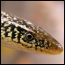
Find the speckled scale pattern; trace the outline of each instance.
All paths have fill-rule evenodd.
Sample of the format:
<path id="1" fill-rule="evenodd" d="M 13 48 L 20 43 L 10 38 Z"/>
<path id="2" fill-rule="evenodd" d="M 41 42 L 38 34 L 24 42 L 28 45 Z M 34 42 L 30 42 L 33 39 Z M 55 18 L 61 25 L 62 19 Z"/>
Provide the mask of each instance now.
<path id="1" fill-rule="evenodd" d="M 14 44 L 18 43 L 16 44 L 21 44 L 21 45 L 26 47 L 27 48 L 34 48 L 37 52 L 37 50 L 41 50 L 39 51 L 41 52 L 45 51 L 45 53 L 49 52 L 47 53 L 53 53 L 54 55 L 53 50 L 55 51 L 55 48 L 58 48 L 59 52 L 61 49 L 61 45 L 49 34 L 45 31 L 43 30 L 38 26 L 33 25 L 31 22 L 24 19 L 20 19 L 19 17 L 14 17 L 2 11 L 1 12 L 1 39 L 5 39 L 3 40 L 10 42 L 12 41 L 16 43 Z M 33 38 L 31 39 L 29 38 L 28 40 L 27 35 L 29 35 Z"/>

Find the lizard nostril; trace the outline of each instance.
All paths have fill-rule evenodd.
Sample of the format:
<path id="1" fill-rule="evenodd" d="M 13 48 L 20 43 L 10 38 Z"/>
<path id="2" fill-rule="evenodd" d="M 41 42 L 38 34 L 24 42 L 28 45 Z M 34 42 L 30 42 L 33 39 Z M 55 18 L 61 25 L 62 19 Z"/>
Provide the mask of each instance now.
<path id="1" fill-rule="evenodd" d="M 55 49 L 56 50 L 58 50 L 57 46 Z"/>

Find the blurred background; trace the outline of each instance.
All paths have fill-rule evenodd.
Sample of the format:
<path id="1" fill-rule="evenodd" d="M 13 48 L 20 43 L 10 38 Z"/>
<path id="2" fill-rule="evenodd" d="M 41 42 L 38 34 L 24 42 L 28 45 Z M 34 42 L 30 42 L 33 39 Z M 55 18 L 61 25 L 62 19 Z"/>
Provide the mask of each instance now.
<path id="1" fill-rule="evenodd" d="M 49 33 L 57 40 L 61 43 L 64 48 L 64 1 L 1 1 L 1 10 L 12 14 L 17 16 L 21 18 L 24 18 L 30 21 L 36 25 L 38 25 L 48 32 Z M 1 46 L 1 64 L 64 64 L 64 52 L 60 55 L 55 55 L 55 56 L 53 55 L 49 55 L 51 56 L 47 55 L 41 55 L 30 53 L 19 51 L 12 49 Z"/>

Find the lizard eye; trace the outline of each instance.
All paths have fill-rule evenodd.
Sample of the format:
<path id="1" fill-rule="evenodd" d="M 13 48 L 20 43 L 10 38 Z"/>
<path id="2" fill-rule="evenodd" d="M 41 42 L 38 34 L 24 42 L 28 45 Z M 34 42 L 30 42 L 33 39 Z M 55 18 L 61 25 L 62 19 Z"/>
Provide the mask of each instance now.
<path id="1" fill-rule="evenodd" d="M 26 34 L 26 36 L 27 40 L 31 40 L 30 41 L 33 39 L 33 35 L 30 33 Z"/>

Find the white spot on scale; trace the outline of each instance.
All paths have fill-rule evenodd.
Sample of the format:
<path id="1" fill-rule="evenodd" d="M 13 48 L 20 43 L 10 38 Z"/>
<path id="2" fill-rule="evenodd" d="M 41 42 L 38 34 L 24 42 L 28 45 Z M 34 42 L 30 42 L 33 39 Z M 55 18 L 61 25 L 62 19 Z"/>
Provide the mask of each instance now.
<path id="1" fill-rule="evenodd" d="M 29 24 L 33 24 L 29 21 L 25 23 Z"/>
<path id="2" fill-rule="evenodd" d="M 47 41 L 45 38 L 44 44 L 48 42 Z"/>
<path id="3" fill-rule="evenodd" d="M 17 31 L 17 28 L 15 28 L 14 31 Z"/>
<path id="4" fill-rule="evenodd" d="M 1 26 L 1 30 L 4 30 L 3 26 L 2 28 Z"/>
<path id="5" fill-rule="evenodd" d="M 39 31 L 36 32 L 39 33 Z"/>
<path id="6" fill-rule="evenodd" d="M 8 21 L 9 24 L 12 24 L 10 23 L 12 22 Z"/>
<path id="7" fill-rule="evenodd" d="M 16 27 L 18 27 L 18 24 L 16 24 Z"/>
<path id="8" fill-rule="evenodd" d="M 33 45 L 28 43 L 27 46 L 31 46 Z"/>
<path id="9" fill-rule="evenodd" d="M 23 27 L 26 27 L 26 25 L 23 25 Z"/>
<path id="10" fill-rule="evenodd" d="M 10 36 L 11 38 L 12 32 L 11 32 L 7 34 L 9 35 L 7 36 Z"/>
<path id="11" fill-rule="evenodd" d="M 7 31 L 11 31 L 11 27 L 10 26 L 7 30 Z"/>
<path id="12" fill-rule="evenodd" d="M 35 40 L 30 41 L 33 45 L 35 42 Z"/>
<path id="13" fill-rule="evenodd" d="M 9 24 L 5 24 L 4 27 L 11 25 Z"/>
<path id="14" fill-rule="evenodd" d="M 47 37 L 47 33 L 45 32 L 44 33 Z"/>
<path id="15" fill-rule="evenodd" d="M 9 20 L 5 18 L 2 20 L 7 21 Z"/>
<path id="16" fill-rule="evenodd" d="M 14 19 L 15 20 L 16 20 L 15 16 Z"/>
<path id="17" fill-rule="evenodd" d="M 1 31 L 1 36 L 5 38 L 5 34 L 4 36 L 5 32 L 3 31 Z"/>
<path id="18" fill-rule="evenodd" d="M 22 35 L 21 38 L 24 38 L 24 35 Z"/>
<path id="19" fill-rule="evenodd" d="M 18 36 L 18 32 L 15 37 L 17 38 Z"/>
<path id="20" fill-rule="evenodd" d="M 3 19 L 2 21 L 1 19 L 1 23 L 4 23 Z"/>
<path id="21" fill-rule="evenodd" d="M 13 39 L 13 41 L 18 42 L 18 38 L 14 38 L 16 39 Z"/>

